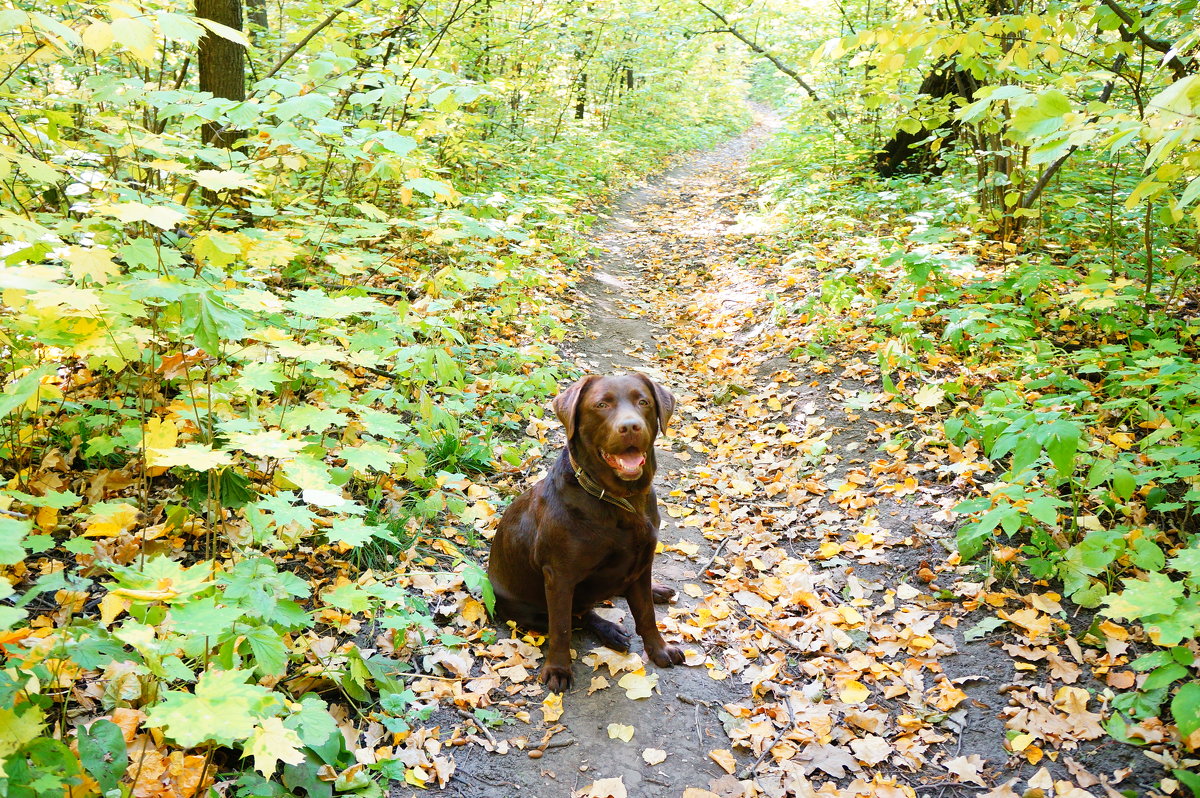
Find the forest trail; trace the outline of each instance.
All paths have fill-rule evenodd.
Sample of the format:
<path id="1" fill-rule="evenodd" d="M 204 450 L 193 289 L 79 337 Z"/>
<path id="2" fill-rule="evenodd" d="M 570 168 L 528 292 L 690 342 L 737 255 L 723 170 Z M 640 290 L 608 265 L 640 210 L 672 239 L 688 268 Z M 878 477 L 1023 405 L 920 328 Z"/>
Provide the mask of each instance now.
<path id="1" fill-rule="evenodd" d="M 575 686 L 548 715 L 538 710 L 545 691 L 527 687 L 515 703 L 533 717 L 492 730 L 505 756 L 472 745 L 456 749 L 456 771 L 444 789 L 419 793 L 465 796 L 786 796 L 1019 795 L 1031 788 L 1063 796 L 1114 795 L 1136 780 L 1116 746 L 1082 754 L 1075 746 L 1101 737 L 1096 705 L 1078 685 L 1082 654 L 1046 643 L 1032 622 L 1057 602 L 1053 593 L 1023 597 L 988 591 L 975 567 L 958 565 L 952 551 L 957 482 L 989 468 L 979 452 L 931 445 L 917 413 L 878 400 L 879 369 L 848 342 L 814 340 L 820 320 L 788 311 L 820 288 L 815 271 L 786 262 L 773 221 L 745 173 L 750 153 L 772 135 L 777 121 L 761 114 L 752 130 L 627 194 L 594 233 L 598 254 L 591 278 L 577 290 L 587 318 L 564 355 L 588 373 L 641 370 L 672 388 L 680 403 L 668 434 L 659 438 L 659 493 L 664 519 L 655 578 L 680 590 L 678 603 L 658 610 L 665 636 L 688 650 L 688 666 L 661 670 L 633 656 L 617 656 L 580 631 L 573 642 Z M 1010 613 L 1005 650 L 986 624 L 968 641 L 963 634 L 999 606 Z M 1024 733 L 1048 754 L 1018 758 L 1003 745 L 1008 733 Z M 1051 676 L 1012 658 L 1018 654 L 1047 666 Z M 552 450 L 561 445 L 561 432 L 548 416 Z M 543 754 L 531 759 L 521 748 L 547 741 Z M 633 626 L 622 601 L 609 616 Z M 398 784 L 392 795 L 418 794 Z"/>

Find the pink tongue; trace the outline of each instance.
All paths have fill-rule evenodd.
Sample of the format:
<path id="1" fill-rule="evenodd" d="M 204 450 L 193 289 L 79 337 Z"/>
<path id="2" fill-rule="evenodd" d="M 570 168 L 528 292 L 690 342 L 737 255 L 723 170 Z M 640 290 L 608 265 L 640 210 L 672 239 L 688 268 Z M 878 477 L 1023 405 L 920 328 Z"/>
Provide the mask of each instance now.
<path id="1" fill-rule="evenodd" d="M 635 471 L 643 466 L 645 462 L 645 455 L 638 453 L 628 453 L 626 454 L 620 454 L 615 456 L 621 467 L 624 471 L 629 472 Z"/>

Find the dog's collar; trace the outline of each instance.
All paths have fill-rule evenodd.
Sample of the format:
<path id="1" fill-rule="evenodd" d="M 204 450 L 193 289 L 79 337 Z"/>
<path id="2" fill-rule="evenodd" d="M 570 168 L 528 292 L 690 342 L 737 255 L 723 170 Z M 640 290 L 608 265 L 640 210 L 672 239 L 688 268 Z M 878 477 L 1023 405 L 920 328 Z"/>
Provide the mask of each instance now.
<path id="1" fill-rule="evenodd" d="M 597 498 L 636 514 L 637 510 L 627 499 L 610 495 L 606 491 L 600 484 L 584 471 L 568 449 L 568 457 L 575 476 L 580 486 L 584 491 Z"/>

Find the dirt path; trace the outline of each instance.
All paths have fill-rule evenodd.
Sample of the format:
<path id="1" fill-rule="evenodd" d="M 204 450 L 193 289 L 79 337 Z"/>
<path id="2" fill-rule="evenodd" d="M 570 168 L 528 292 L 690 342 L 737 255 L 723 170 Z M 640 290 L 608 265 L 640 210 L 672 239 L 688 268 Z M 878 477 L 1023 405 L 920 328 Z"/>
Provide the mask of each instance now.
<path id="1" fill-rule="evenodd" d="M 464 796 L 736 796 L 835 795 L 850 796 L 979 795 L 994 787 L 997 798 L 1041 787 L 1045 795 L 1108 795 L 1128 755 L 1122 750 L 1074 751 L 1080 741 L 1100 738 L 1096 705 L 1069 675 L 1077 652 L 1052 651 L 1062 680 L 1043 679 L 1036 664 L 1020 672 L 993 636 L 967 641 L 962 632 L 990 615 L 983 576 L 951 558 L 956 482 L 987 470 L 974 451 L 949 452 L 926 435 L 926 420 L 910 409 L 884 406 L 877 367 L 855 356 L 833 358 L 815 335 L 816 321 L 801 314 L 804 297 L 819 289 L 815 276 L 775 249 L 782 239 L 745 176 L 748 155 L 772 133 L 773 120 L 764 117 L 750 132 L 628 194 L 597 233 L 598 258 L 577 299 L 588 307 L 586 333 L 567 347 L 576 364 L 590 372 L 641 370 L 671 386 L 681 403 L 669 437 L 659 440 L 659 495 L 665 514 L 655 578 L 680 589 L 679 602 L 659 614 L 667 637 L 688 648 L 688 667 L 661 669 L 612 654 L 579 632 L 573 642 L 576 687 L 564 696 L 560 719 L 541 721 L 538 688 L 525 685 L 530 727 L 500 727 L 494 736 L 536 742 L 546 728 L 557 728 L 543 757 L 534 759 L 513 747 L 503 756 L 472 746 L 456 749 L 456 770 L 445 790 L 422 793 Z M 1004 748 L 1005 733 L 1028 733 L 1049 755 L 1018 759 Z M 1053 593 L 1025 600 L 1049 613 Z M 650 687 L 650 697 L 633 698 L 626 688 Z M 622 604 L 610 613 L 632 625 Z"/>

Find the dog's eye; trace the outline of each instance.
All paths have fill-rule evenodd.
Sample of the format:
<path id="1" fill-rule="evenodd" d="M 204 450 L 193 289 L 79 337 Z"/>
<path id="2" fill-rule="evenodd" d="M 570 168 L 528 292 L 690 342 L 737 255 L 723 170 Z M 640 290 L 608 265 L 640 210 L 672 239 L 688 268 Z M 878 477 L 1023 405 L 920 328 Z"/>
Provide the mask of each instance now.
<path id="1" fill-rule="evenodd" d="M 602 401 L 596 403 L 595 406 L 596 409 L 604 409 L 608 407 L 608 403 Z"/>
<path id="2" fill-rule="evenodd" d="M 645 398 L 643 398 L 639 400 L 639 405 L 642 406 L 649 406 L 650 404 L 649 400 Z"/>

